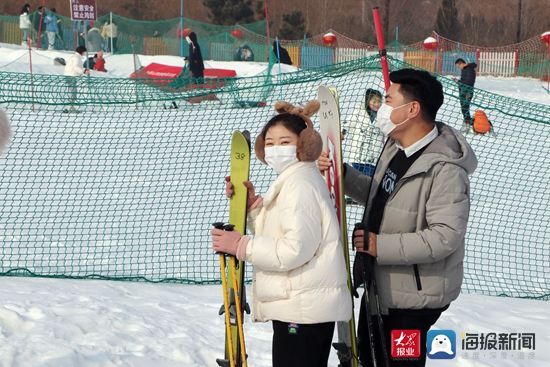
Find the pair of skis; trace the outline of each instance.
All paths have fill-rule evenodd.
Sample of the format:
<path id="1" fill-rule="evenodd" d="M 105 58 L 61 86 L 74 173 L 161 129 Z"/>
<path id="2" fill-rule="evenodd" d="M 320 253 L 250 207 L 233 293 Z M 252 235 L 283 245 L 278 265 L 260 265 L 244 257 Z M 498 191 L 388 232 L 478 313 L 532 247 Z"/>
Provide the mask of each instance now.
<path id="1" fill-rule="evenodd" d="M 341 235 L 348 276 L 348 286 L 353 305 L 353 296 L 354 292 L 351 274 L 349 250 L 347 238 L 347 231 L 345 202 L 343 184 L 343 164 L 341 142 L 341 126 L 338 95 L 336 89 L 319 86 L 318 91 L 318 98 L 320 102 L 320 128 L 323 141 L 323 150 L 328 151 L 332 165 L 325 174 L 328 188 L 331 196 L 334 200 L 341 231 Z M 365 281 L 365 299 L 367 315 L 367 324 L 370 342 L 372 360 L 371 365 L 375 367 L 382 366 L 390 366 L 384 338 L 384 331 L 373 268 L 373 258 L 367 254 L 361 254 L 365 259 L 364 277 Z M 347 322 L 337 322 L 338 342 L 333 343 L 333 347 L 337 350 L 339 361 L 339 367 L 359 367 L 360 365 L 355 329 L 355 319 L 353 313 L 352 318 Z M 368 293 L 372 285 L 375 305 L 379 316 L 377 324 L 381 338 L 380 342 L 383 356 L 383 364 L 379 364 L 376 356 L 374 344 L 374 327 L 370 310 L 371 301 Z"/>
<path id="2" fill-rule="evenodd" d="M 235 256 L 219 253 L 222 288 L 224 303 L 219 313 L 225 315 L 225 358 L 215 360 L 220 367 L 247 367 L 247 360 L 243 324 L 244 312 L 250 313 L 246 300 L 244 283 L 245 265 L 243 261 L 238 261 Z M 212 224 L 216 228 L 229 231 L 235 230 L 244 235 L 246 229 L 247 197 L 247 188 L 241 183 L 249 179 L 250 159 L 250 134 L 246 131 L 235 131 L 232 136 L 231 145 L 230 170 L 231 179 L 234 184 L 234 193 L 230 200 L 229 224 L 219 222 Z"/>

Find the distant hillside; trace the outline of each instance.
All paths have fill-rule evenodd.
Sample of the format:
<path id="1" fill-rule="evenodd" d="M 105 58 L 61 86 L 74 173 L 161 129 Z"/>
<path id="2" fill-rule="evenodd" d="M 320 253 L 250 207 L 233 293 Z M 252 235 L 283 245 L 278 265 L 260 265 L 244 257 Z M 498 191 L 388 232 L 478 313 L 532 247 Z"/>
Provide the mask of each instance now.
<path id="1" fill-rule="evenodd" d="M 400 43 L 411 43 L 424 39 L 434 29 L 444 36 L 464 43 L 491 46 L 503 45 L 515 43 L 518 35 L 518 17 L 521 4 L 521 30 L 520 39 L 526 39 L 550 30 L 550 0 L 308 0 L 292 1 L 268 0 L 269 12 L 271 23 L 271 34 L 275 36 L 282 23 L 282 15 L 299 9 L 304 15 L 307 33 L 317 34 L 332 28 L 353 38 L 371 43 L 375 43 L 375 37 L 372 18 L 372 7 L 379 6 L 383 18 L 389 8 L 389 19 L 383 21 L 387 31 L 386 37 L 389 42 L 395 40 L 397 32 Z M 102 14 L 111 11 L 127 17 L 148 20 L 162 19 L 179 17 L 180 0 L 97 0 L 99 13 Z M 184 0 L 184 16 L 203 21 L 210 22 L 208 9 L 204 6 L 202 0 Z M 0 1 L 0 14 L 18 14 L 23 2 Z M 56 8 L 58 12 L 65 15 L 69 14 L 69 0 L 46 0 L 46 6 Z M 263 18 L 263 0 L 251 0 L 256 19 Z M 438 13 L 442 4 L 446 6 L 447 12 L 443 12 L 438 18 Z M 41 0 L 28 1 L 34 7 L 42 4 Z M 448 28 L 437 29 L 438 25 L 454 24 Z"/>

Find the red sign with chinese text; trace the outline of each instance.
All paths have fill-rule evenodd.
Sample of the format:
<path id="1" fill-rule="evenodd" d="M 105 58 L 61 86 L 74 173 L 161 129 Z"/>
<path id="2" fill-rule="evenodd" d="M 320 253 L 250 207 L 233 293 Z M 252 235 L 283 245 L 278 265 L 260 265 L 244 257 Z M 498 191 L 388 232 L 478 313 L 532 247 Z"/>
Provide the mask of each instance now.
<path id="1" fill-rule="evenodd" d="M 394 359 L 415 359 L 420 357 L 421 353 L 421 343 L 420 330 L 391 330 L 391 357 Z"/>
<path id="2" fill-rule="evenodd" d="M 73 20 L 96 20 L 97 16 L 96 5 L 96 0 L 70 0 L 70 4 L 71 18 Z"/>

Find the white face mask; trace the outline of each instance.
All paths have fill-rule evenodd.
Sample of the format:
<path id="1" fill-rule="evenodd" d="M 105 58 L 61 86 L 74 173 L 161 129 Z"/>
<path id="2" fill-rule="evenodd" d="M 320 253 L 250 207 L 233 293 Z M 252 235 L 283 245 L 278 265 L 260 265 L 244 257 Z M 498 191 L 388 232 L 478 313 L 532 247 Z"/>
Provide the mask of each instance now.
<path id="1" fill-rule="evenodd" d="M 287 168 L 298 161 L 296 154 L 296 145 L 274 145 L 276 146 L 265 147 L 265 161 L 273 170 L 279 174 L 283 172 Z"/>
<path id="2" fill-rule="evenodd" d="M 381 131 L 386 137 L 397 127 L 407 122 L 410 119 L 408 118 L 400 123 L 396 124 L 391 120 L 391 113 L 396 109 L 397 109 L 405 106 L 413 102 L 410 102 L 394 108 L 386 103 L 382 104 L 377 113 L 375 124 Z"/>

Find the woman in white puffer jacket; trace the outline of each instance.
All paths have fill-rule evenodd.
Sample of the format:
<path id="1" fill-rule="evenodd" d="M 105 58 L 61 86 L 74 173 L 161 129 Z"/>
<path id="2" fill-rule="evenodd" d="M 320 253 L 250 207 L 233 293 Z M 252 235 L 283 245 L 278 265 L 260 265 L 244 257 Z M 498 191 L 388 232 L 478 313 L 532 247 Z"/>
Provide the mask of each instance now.
<path id="1" fill-rule="evenodd" d="M 22 40 L 21 44 L 24 46 L 27 46 L 28 39 L 30 30 L 32 24 L 29 17 L 30 11 L 30 4 L 26 3 L 23 7 L 20 14 L 20 21 L 19 26 L 21 30 L 22 34 Z"/>
<path id="2" fill-rule="evenodd" d="M 249 262 L 254 266 L 252 306 L 254 321 L 273 321 L 273 367 L 312 366 L 327 366 L 336 321 L 347 321 L 351 318 L 352 308 L 351 295 L 347 285 L 347 276 L 339 226 L 335 210 L 326 185 L 316 166 L 315 161 L 321 153 L 322 143 L 320 136 L 313 128 L 309 117 L 319 109 L 319 102 L 312 101 L 302 109 L 283 102 L 277 102 L 276 108 L 279 113 L 268 122 L 256 140 L 255 149 L 258 158 L 273 168 L 279 175 L 263 198 L 255 195 L 252 184 L 247 182 L 249 201 L 249 226 L 255 236 L 243 236 L 237 232 L 230 232 L 217 229 L 212 229 L 213 247 L 215 251 L 235 254 L 239 259 Z M 232 195 L 232 183 L 227 184 L 228 195 Z"/>

